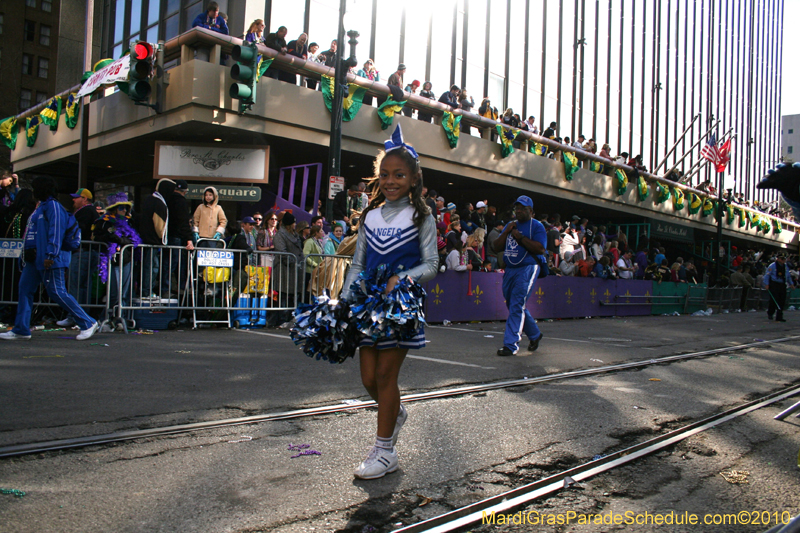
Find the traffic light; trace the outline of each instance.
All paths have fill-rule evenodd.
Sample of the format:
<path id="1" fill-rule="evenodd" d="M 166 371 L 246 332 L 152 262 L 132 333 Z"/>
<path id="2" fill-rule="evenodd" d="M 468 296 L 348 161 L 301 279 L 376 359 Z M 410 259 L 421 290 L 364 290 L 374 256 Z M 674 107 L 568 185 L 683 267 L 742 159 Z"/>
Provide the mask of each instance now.
<path id="1" fill-rule="evenodd" d="M 238 45 L 233 48 L 232 55 L 237 62 L 231 69 L 231 77 L 241 83 L 235 83 L 231 85 L 229 93 L 232 99 L 239 99 L 239 112 L 244 113 L 247 109 L 251 109 L 256 100 L 256 85 L 258 70 L 258 52 L 256 43 L 243 43 L 243 45 Z"/>
<path id="2" fill-rule="evenodd" d="M 129 85 L 128 96 L 138 105 L 148 105 L 149 99 L 152 89 L 150 83 L 150 79 L 154 73 L 155 49 L 153 44 L 141 41 L 137 41 L 130 53 L 130 62 Z"/>

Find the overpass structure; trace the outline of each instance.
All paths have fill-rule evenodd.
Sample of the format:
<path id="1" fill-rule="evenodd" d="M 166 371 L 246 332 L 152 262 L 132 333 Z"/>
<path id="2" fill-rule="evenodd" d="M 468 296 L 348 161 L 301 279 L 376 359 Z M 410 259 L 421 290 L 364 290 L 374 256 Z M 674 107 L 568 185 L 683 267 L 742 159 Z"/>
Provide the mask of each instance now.
<path id="1" fill-rule="evenodd" d="M 257 102 L 248 113 L 238 114 L 238 102 L 229 98 L 228 89 L 233 82 L 229 68 L 220 64 L 220 58 L 242 40 L 196 28 L 167 41 L 163 47 L 169 76 L 159 114 L 147 107 L 137 106 L 120 90 L 96 99 L 87 104 L 89 181 L 152 187 L 158 142 L 182 145 L 209 145 L 216 149 L 233 151 L 242 147 L 269 147 L 267 164 L 262 176 L 251 176 L 253 183 L 275 183 L 280 168 L 325 161 L 330 138 L 330 117 L 321 92 L 263 77 L 258 84 Z M 406 139 L 418 149 L 427 184 L 448 198 L 491 199 L 494 205 L 504 205 L 523 192 L 533 196 L 539 213 L 585 214 L 594 221 L 643 222 L 657 223 L 662 238 L 695 242 L 712 239 L 716 229 L 715 216 L 688 213 L 692 194 L 705 200 L 707 193 L 642 172 L 649 194 L 643 199 L 634 178 L 621 195 L 616 178 L 581 167 L 568 182 L 563 163 L 526 151 L 529 142 L 578 153 L 579 158 L 622 170 L 633 177 L 631 168 L 523 131 L 517 134 L 522 147 L 504 158 L 499 143 L 462 133 L 456 147 L 452 149 L 441 125 L 442 113 L 451 109 L 437 102 L 407 94 L 407 106 L 435 116 L 433 125 L 397 113 L 393 121 L 402 125 Z M 33 147 L 25 145 L 24 127 L 11 157 L 16 170 L 48 174 L 70 180 L 76 176 L 81 130 L 62 127 L 53 132 L 42 128 Z M 343 177 L 354 182 L 372 175 L 371 162 L 392 130 L 383 130 L 375 108 L 364 105 L 352 120 L 342 124 Z M 734 220 L 723 217 L 723 238 L 797 249 L 798 225 L 737 206 Z M 274 60 L 273 66 L 308 77 L 333 76 L 333 69 L 259 46 L 259 53 Z M 384 97 L 390 93 L 386 85 L 347 74 L 348 82 L 365 87 L 368 93 Z M 660 186 L 683 193 L 687 207 L 677 210 L 672 200 L 659 203 L 656 189 Z M 496 122 L 455 109 L 463 124 L 478 129 L 495 128 Z M 17 124 L 41 111 L 41 105 L 19 114 Z M 247 206 L 240 207 L 239 215 L 249 214 Z M 767 222 L 758 227 L 755 218 Z"/>

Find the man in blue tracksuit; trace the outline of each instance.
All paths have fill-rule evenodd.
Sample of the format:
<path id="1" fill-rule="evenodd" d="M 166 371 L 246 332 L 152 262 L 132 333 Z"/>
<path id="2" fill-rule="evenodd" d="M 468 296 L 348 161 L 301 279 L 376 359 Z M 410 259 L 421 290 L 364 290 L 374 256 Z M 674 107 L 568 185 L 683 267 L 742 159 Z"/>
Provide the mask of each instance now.
<path id="1" fill-rule="evenodd" d="M 504 335 L 503 347 L 496 353 L 500 356 L 511 356 L 517 354 L 523 330 L 529 339 L 528 351 L 536 351 L 543 336 L 535 321 L 526 308 L 526 304 L 541 270 L 540 264 L 547 260 L 544 256 L 547 244 L 546 230 L 540 222 L 534 219 L 533 202 L 530 197 L 522 195 L 518 198 L 514 205 L 516 220 L 507 224 L 502 233 L 492 244 L 496 252 L 505 247 L 503 257 L 506 267 L 503 279 L 503 293 L 509 312 Z"/>
<path id="2" fill-rule="evenodd" d="M 56 199 L 57 189 L 54 179 L 48 177 L 39 177 L 32 182 L 34 197 L 41 202 L 30 218 L 25 232 L 22 262 L 23 268 L 19 284 L 19 300 L 14 328 L 0 335 L 1 340 L 23 340 L 31 338 L 30 323 L 34 295 L 40 283 L 44 283 L 51 300 L 64 308 L 81 328 L 76 340 L 87 340 L 98 330 L 98 323 L 88 316 L 73 297 L 67 291 L 65 283 L 65 273 L 71 262 L 71 252 L 62 250 L 62 240 L 67 229 L 66 225 L 68 218 L 67 212 Z"/>

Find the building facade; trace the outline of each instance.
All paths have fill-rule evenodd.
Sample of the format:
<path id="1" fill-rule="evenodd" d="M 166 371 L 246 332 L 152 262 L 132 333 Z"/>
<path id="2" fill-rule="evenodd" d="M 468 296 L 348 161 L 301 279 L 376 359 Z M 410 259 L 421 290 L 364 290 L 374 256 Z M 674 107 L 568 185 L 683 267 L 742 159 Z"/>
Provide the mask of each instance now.
<path id="1" fill-rule="evenodd" d="M 3 82 L 0 86 L 0 118 L 13 116 L 79 83 L 83 72 L 85 32 L 86 0 L 0 0 L 0 78 Z M 102 7 L 101 0 L 96 0 L 95 5 L 95 33 L 100 31 Z M 9 152 L 3 145 L 0 149 L 0 167 L 7 168 L 9 163 Z M 94 59 L 99 59 L 100 41 L 98 39 L 93 51 Z"/>
<path id="2" fill-rule="evenodd" d="M 792 163 L 800 161 L 798 157 L 800 149 L 800 115 L 787 115 L 782 117 L 781 136 L 781 161 L 788 163 Z"/>
<path id="3" fill-rule="evenodd" d="M 468 90 L 478 107 L 484 96 L 501 112 L 509 108 L 522 117 L 534 116 L 541 131 L 555 120 L 559 136 L 575 138 L 580 134 L 611 146 L 611 153 L 641 154 L 648 169 L 654 169 L 698 113 L 700 118 L 658 172 L 663 173 L 685 153 L 691 152 L 677 167 L 688 172 L 697 162 L 702 144 L 690 150 L 695 141 L 713 125 L 717 138 L 735 134 L 731 161 L 723 185 L 757 200 L 771 200 L 775 192 L 754 189 L 762 174 L 779 161 L 780 84 L 783 0 L 415 0 L 397 3 L 374 0 L 348 0 L 348 25 L 359 32 L 358 63 L 372 57 L 385 81 L 401 62 L 407 65 L 404 82 L 429 80 L 438 95 L 448 90 L 452 83 Z M 118 57 L 131 41 L 142 36 L 147 40 L 169 39 L 190 28 L 193 18 L 204 10 L 206 3 L 196 0 L 107 0 L 102 48 L 106 57 Z M 254 18 L 264 18 L 269 32 L 286 25 L 289 40 L 304 32 L 325 51 L 337 34 L 338 0 L 279 2 L 268 0 L 219 0 L 221 11 L 228 14 L 231 35 L 240 36 Z M 716 177 L 705 169 L 691 179 L 693 185 Z"/>

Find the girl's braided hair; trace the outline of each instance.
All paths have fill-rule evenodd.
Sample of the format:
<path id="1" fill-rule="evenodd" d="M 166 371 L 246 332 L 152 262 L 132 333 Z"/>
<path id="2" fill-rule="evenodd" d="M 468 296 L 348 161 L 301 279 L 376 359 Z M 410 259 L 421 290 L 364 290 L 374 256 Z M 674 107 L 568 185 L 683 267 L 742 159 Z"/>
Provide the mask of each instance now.
<path id="1" fill-rule="evenodd" d="M 373 177 L 369 180 L 371 183 L 371 198 L 368 206 L 361 214 L 360 220 L 364 222 L 367 213 L 373 209 L 380 207 L 385 201 L 385 197 L 381 191 L 379 185 L 379 178 L 381 163 L 387 155 L 400 157 L 412 172 L 410 179 L 417 177 L 417 183 L 411 186 L 410 195 L 411 203 L 415 209 L 413 221 L 416 226 L 420 227 L 426 218 L 431 214 L 430 209 L 424 201 L 422 197 L 423 181 L 423 176 L 419 161 L 406 148 L 402 147 L 387 153 L 383 151 L 376 157 L 373 168 Z"/>

